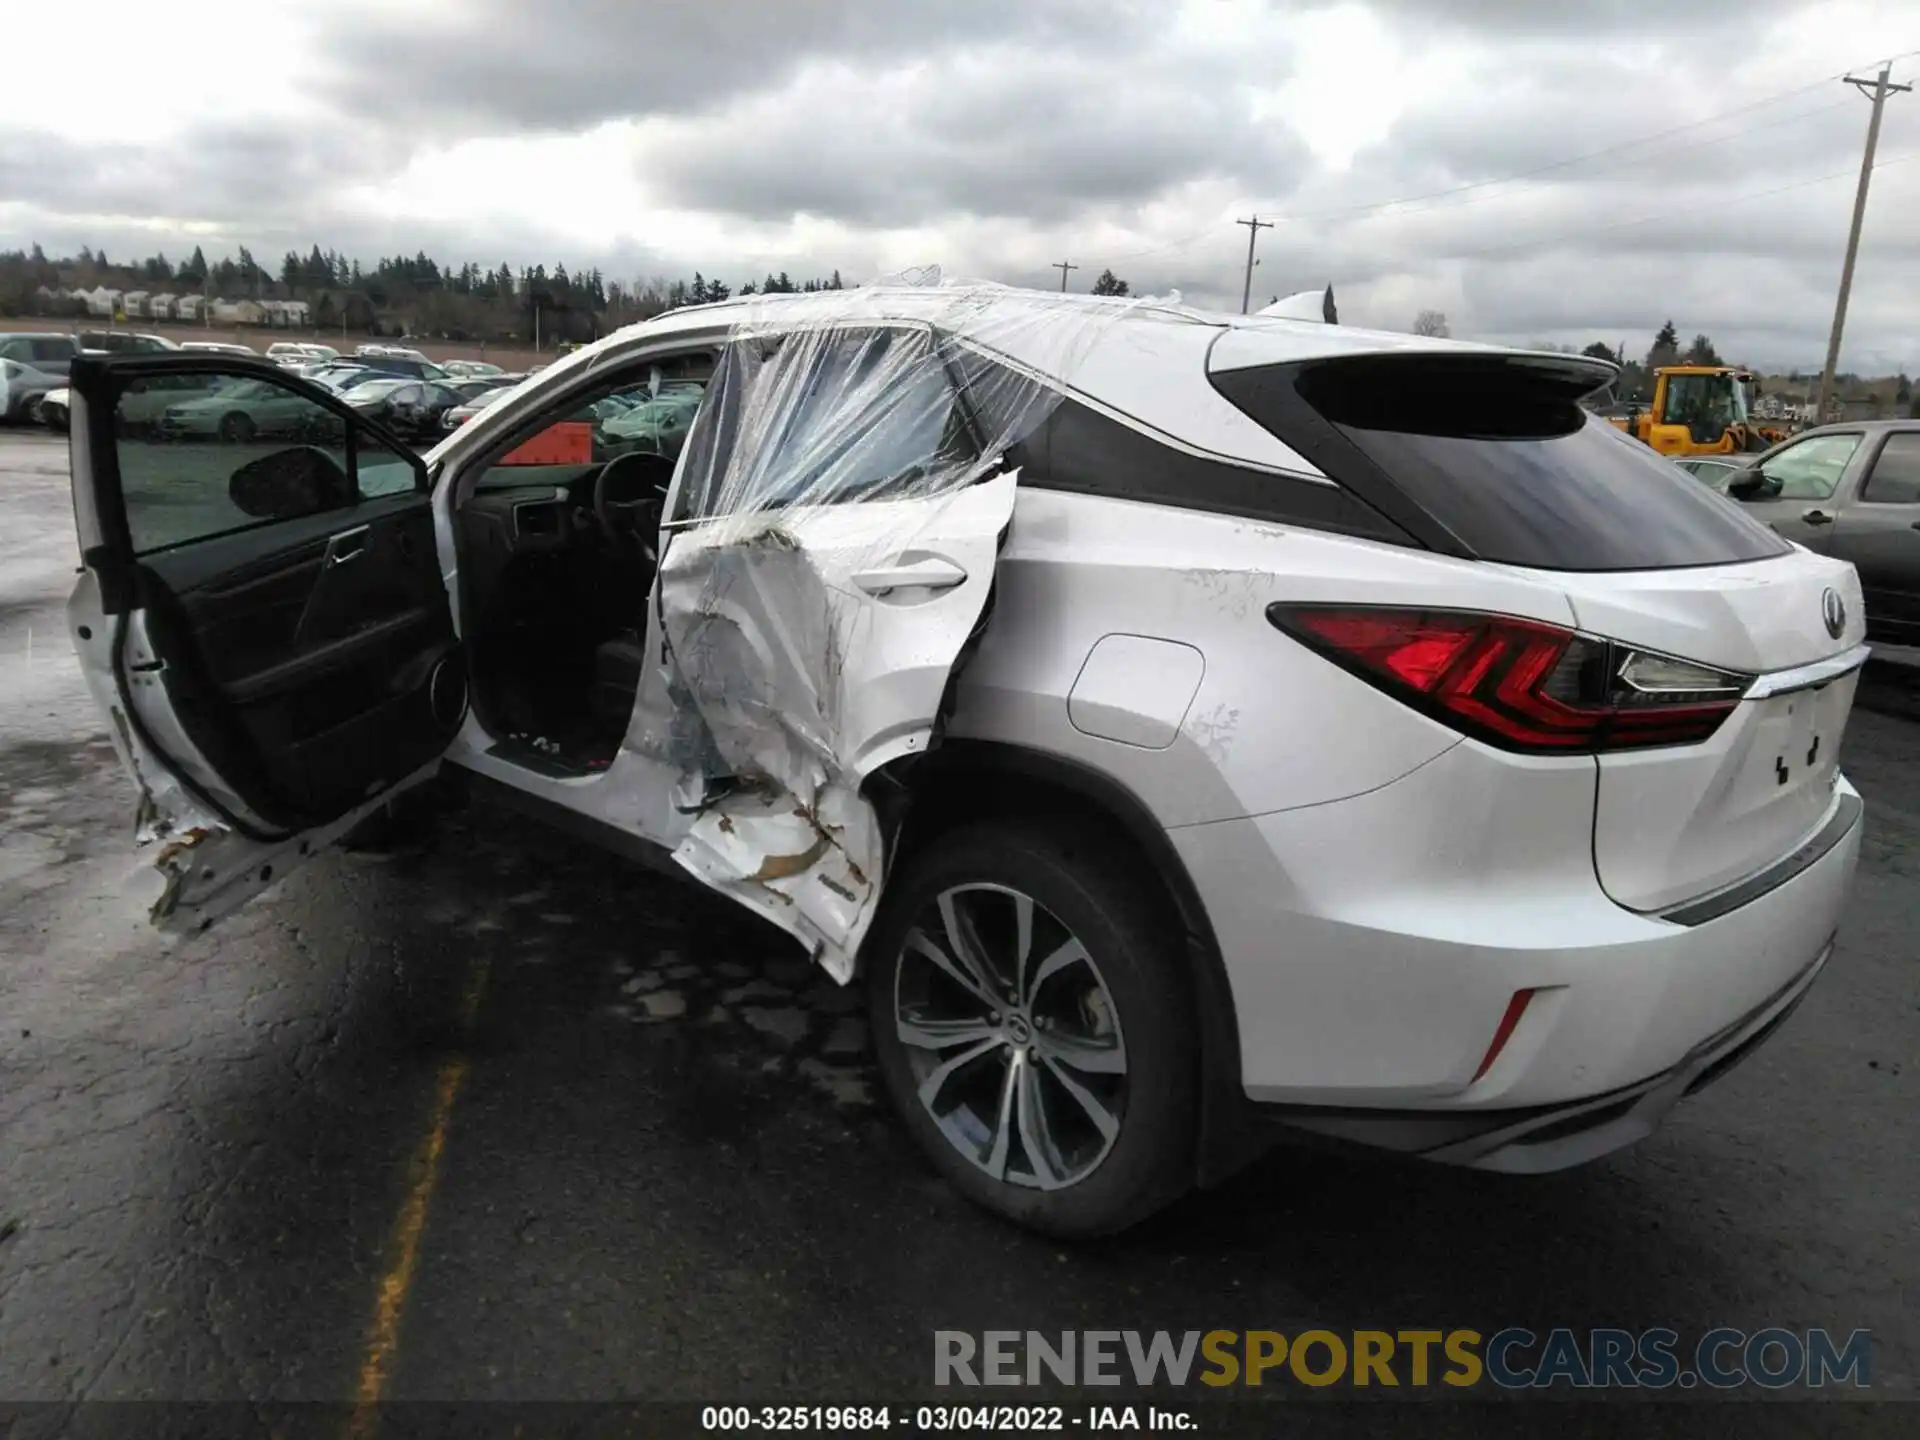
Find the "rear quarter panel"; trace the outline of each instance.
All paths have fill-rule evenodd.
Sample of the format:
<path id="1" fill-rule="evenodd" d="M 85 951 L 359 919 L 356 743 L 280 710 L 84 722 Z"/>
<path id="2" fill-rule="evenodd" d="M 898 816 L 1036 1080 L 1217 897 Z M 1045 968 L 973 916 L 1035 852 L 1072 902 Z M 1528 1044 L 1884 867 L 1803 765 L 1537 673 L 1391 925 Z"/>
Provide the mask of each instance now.
<path id="1" fill-rule="evenodd" d="M 988 633 L 960 680 L 951 733 L 1045 750 L 1100 768 L 1127 786 L 1170 828 L 1323 803 L 1386 785 L 1459 742 L 1459 735 L 1388 698 L 1280 633 L 1264 617 L 1273 601 L 1361 602 L 1489 609 L 1569 625 L 1571 609 L 1558 588 L 1421 551 L 1233 517 L 1084 495 L 1023 488 L 997 571 L 997 592 Z M 1093 648 L 1109 634 L 1154 637 L 1199 650 L 1203 671 L 1171 744 L 1156 748 L 1085 733 L 1072 723 L 1068 700 Z M 1152 734 L 1165 722 L 1161 704 L 1142 701 L 1137 734 Z M 1150 696 L 1159 676 L 1149 675 L 1136 688 Z M 1145 664 L 1158 647 L 1136 647 Z"/>

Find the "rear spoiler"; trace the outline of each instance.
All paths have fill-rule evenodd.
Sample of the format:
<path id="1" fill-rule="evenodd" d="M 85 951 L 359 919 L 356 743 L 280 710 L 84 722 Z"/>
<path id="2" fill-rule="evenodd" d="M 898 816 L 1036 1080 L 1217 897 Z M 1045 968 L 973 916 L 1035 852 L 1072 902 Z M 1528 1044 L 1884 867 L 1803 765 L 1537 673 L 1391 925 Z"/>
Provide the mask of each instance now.
<path id="1" fill-rule="evenodd" d="M 1330 283 L 1323 292 L 1303 291 L 1285 297 L 1256 312 L 1261 316 L 1313 321 L 1329 324 L 1337 324 L 1337 311 Z"/>

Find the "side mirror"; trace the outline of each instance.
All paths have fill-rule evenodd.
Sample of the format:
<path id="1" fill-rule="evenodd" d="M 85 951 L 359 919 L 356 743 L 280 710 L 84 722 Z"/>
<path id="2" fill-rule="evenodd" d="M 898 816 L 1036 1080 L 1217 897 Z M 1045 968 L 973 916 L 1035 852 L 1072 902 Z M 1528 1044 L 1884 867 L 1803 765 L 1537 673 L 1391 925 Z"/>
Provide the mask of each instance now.
<path id="1" fill-rule="evenodd" d="M 258 519 L 279 520 L 299 518 L 349 506 L 355 499 L 347 473 L 324 451 L 301 445 L 250 461 L 234 472 L 229 485 L 229 500 L 243 513 Z"/>
<path id="2" fill-rule="evenodd" d="M 1771 476 L 1759 469 L 1749 469 L 1728 482 L 1727 495 L 1742 501 L 1755 501 L 1776 498 L 1782 493 L 1783 483 L 1779 478 Z"/>

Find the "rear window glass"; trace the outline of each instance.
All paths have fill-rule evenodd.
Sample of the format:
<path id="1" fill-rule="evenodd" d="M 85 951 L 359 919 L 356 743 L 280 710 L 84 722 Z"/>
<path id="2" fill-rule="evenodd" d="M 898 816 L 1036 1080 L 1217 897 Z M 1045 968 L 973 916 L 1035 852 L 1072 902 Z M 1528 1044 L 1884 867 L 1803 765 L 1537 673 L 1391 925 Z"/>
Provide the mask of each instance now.
<path id="1" fill-rule="evenodd" d="M 1341 466 L 1356 453 L 1380 469 L 1392 486 L 1456 536 L 1480 559 L 1570 572 L 1677 568 L 1743 562 L 1788 553 L 1787 542 L 1669 461 L 1580 406 L 1592 377 L 1573 366 L 1517 363 L 1505 357 L 1393 356 L 1330 361 L 1297 369 L 1288 399 L 1273 384 L 1237 385 L 1238 374 L 1218 376 L 1219 389 L 1283 440 L 1304 421 L 1325 421 L 1352 447 L 1314 446 L 1312 453 L 1334 480 L 1350 483 Z"/>

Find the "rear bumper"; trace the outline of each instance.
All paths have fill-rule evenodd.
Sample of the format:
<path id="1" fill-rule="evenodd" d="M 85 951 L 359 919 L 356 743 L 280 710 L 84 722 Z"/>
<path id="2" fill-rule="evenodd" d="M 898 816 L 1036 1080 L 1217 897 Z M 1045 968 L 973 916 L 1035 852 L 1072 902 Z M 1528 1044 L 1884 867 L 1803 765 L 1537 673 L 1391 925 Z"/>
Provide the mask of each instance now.
<path id="1" fill-rule="evenodd" d="M 1833 953 L 1830 939 L 1810 964 L 1767 1000 L 1700 1044 L 1669 1070 L 1622 1089 L 1563 1104 L 1487 1112 L 1290 1110 L 1285 1106 L 1258 1107 L 1263 1119 L 1285 1128 L 1412 1154 L 1437 1162 L 1511 1173 L 1544 1173 L 1585 1163 L 1647 1137 L 1680 1101 L 1717 1080 L 1757 1049 L 1801 1003 Z"/>
<path id="2" fill-rule="evenodd" d="M 1591 861 L 1592 770 L 1547 761 L 1514 786 L 1512 756 L 1493 761 L 1465 743 L 1392 785 L 1345 802 L 1168 832 L 1213 921 L 1238 1023 L 1246 1099 L 1308 1117 L 1338 1110 L 1395 1122 L 1411 1111 L 1446 1122 L 1401 1149 L 1436 1149 L 1550 1112 L 1559 1118 L 1633 1100 L 1723 1042 L 1813 970 L 1839 926 L 1861 841 L 1857 794 L 1838 778 L 1827 816 L 1761 890 L 1714 914 L 1646 915 L 1623 909 L 1601 890 Z M 1523 991 L 1516 1024 L 1503 1023 Z"/>

